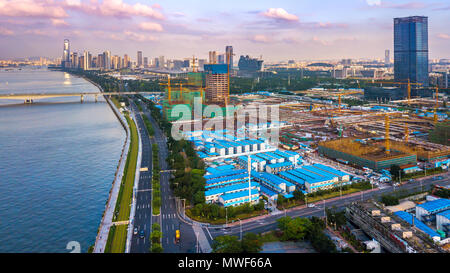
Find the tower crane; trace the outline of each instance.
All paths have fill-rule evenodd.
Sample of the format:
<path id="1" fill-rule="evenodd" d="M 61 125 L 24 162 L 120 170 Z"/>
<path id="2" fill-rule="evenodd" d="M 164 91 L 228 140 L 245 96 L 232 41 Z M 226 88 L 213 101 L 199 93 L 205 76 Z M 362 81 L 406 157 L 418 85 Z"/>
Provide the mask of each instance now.
<path id="1" fill-rule="evenodd" d="M 345 95 L 356 94 L 362 94 L 365 92 L 361 91 L 348 91 L 350 92 L 345 92 L 337 94 L 336 94 L 338 97 L 338 108 L 340 112 L 341 110 L 341 96 Z"/>
<path id="2" fill-rule="evenodd" d="M 168 74 L 168 82 L 166 83 L 160 83 L 160 85 L 167 85 L 168 87 L 168 101 L 170 104 L 171 98 L 171 87 L 170 78 L 170 74 Z"/>
<path id="3" fill-rule="evenodd" d="M 401 84 L 399 85 L 405 84 L 407 85 L 408 101 L 408 105 L 410 105 L 411 95 L 411 85 L 416 85 L 418 86 L 423 84 L 421 83 L 411 83 L 409 79 L 408 80 L 407 82 L 386 82 L 382 81 L 380 82 L 376 82 L 374 83 L 387 84 Z"/>

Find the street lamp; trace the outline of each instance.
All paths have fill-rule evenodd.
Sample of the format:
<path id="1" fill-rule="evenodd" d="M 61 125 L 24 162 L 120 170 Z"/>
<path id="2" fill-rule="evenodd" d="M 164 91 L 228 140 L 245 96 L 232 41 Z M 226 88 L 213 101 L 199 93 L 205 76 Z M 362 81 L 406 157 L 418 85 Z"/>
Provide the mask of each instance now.
<path id="1" fill-rule="evenodd" d="M 196 245 L 196 253 L 199 253 L 199 245 L 198 236 L 198 232 L 196 232 L 196 242 L 197 240 Z"/>
<path id="2" fill-rule="evenodd" d="M 240 225 L 240 239 L 242 242 L 242 226 L 241 219 L 238 218 Z"/>
<path id="3" fill-rule="evenodd" d="M 226 227 L 228 227 L 228 224 L 227 223 L 228 223 L 227 210 L 228 207 L 225 208 L 226 210 Z"/>

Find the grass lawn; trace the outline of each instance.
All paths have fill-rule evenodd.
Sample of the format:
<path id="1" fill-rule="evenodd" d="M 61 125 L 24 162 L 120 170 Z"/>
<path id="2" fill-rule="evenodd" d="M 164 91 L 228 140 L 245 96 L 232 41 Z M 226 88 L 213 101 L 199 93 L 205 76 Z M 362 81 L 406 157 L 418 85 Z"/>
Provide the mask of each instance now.
<path id="1" fill-rule="evenodd" d="M 199 216 L 193 216 L 189 208 L 186 211 L 186 215 L 190 218 L 195 220 L 199 222 L 208 223 L 215 225 L 217 225 L 226 224 L 226 219 L 222 218 L 216 219 L 209 219 Z M 250 213 L 246 213 L 240 214 L 233 218 L 228 218 L 228 224 L 232 223 L 233 220 L 237 221 L 238 217 L 239 219 L 243 220 L 254 217 L 267 214 L 267 211 L 263 210 L 260 211 L 254 211 Z"/>
<path id="2" fill-rule="evenodd" d="M 340 192 L 338 191 L 327 194 L 325 194 L 321 196 L 312 197 L 308 197 L 308 203 L 317 202 L 315 201 L 320 201 L 323 199 L 327 199 L 335 197 L 340 196 Z M 360 190 L 362 189 L 351 188 L 345 191 L 342 191 L 342 196 L 356 192 L 362 191 Z M 363 189 L 366 190 L 368 189 Z"/>
<path id="3" fill-rule="evenodd" d="M 105 253 L 123 253 L 125 252 L 125 248 L 127 236 L 127 233 L 128 225 L 117 225 L 119 226 L 115 226 L 111 227 L 111 231 L 114 228 L 113 232 L 109 234 L 108 239 L 107 245 L 105 248 Z M 110 240 L 110 236 L 112 236 L 111 241 Z M 110 244 L 108 244 L 109 242 L 110 241 Z"/>
<path id="4" fill-rule="evenodd" d="M 125 117 L 130 127 L 130 146 L 122 179 L 114 214 L 118 214 L 112 221 L 124 221 L 129 220 L 133 190 L 137 161 L 137 157 L 139 145 L 137 129 L 133 120 L 126 113 Z M 113 226 L 109 232 L 107 244 L 105 248 L 105 252 L 122 253 L 125 251 L 125 246 L 127 234 L 127 225 L 121 225 L 119 226 Z"/>
<path id="5" fill-rule="evenodd" d="M 138 150 L 139 146 L 138 135 L 135 123 L 128 115 L 125 115 L 127 121 L 130 127 L 131 136 L 130 149 L 128 156 L 120 189 L 118 199 L 115 210 L 119 213 L 115 221 L 124 221 L 129 220 L 130 211 L 131 207 L 131 202 L 135 177 Z"/>

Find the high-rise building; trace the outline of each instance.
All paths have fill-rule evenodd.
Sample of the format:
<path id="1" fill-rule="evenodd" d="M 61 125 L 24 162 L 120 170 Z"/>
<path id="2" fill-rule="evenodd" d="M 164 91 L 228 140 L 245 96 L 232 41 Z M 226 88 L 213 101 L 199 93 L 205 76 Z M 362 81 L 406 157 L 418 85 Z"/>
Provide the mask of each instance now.
<path id="1" fill-rule="evenodd" d="M 209 51 L 209 64 L 217 64 L 217 51 Z"/>
<path id="2" fill-rule="evenodd" d="M 104 69 L 107 70 L 111 69 L 111 53 L 110 51 L 106 51 L 103 53 L 104 57 L 103 59 L 104 63 Z"/>
<path id="3" fill-rule="evenodd" d="M 233 68 L 233 47 L 231 46 L 226 46 L 226 63 L 229 64 L 229 70 L 231 71 Z"/>
<path id="4" fill-rule="evenodd" d="M 218 57 L 218 63 L 221 64 L 225 64 L 225 54 L 219 54 Z"/>
<path id="5" fill-rule="evenodd" d="M 69 68 L 71 67 L 71 63 L 70 44 L 68 39 L 65 39 L 64 41 L 63 52 L 62 63 L 62 67 Z"/>
<path id="6" fill-rule="evenodd" d="M 166 65 L 164 56 L 160 56 L 158 60 L 158 67 L 160 68 L 164 68 Z"/>
<path id="7" fill-rule="evenodd" d="M 385 64 L 390 64 L 390 50 L 385 50 Z"/>
<path id="8" fill-rule="evenodd" d="M 137 51 L 137 67 L 141 68 L 143 64 L 143 58 L 142 51 Z"/>
<path id="9" fill-rule="evenodd" d="M 129 68 L 131 66 L 130 61 L 130 59 L 128 55 L 126 53 L 123 58 L 123 63 L 122 67 L 127 68 Z"/>
<path id="10" fill-rule="evenodd" d="M 252 58 L 247 55 L 248 56 L 240 56 L 240 58 L 238 63 L 239 71 L 240 76 L 251 77 L 256 76 L 257 72 L 261 72 L 263 69 L 263 60 Z"/>
<path id="11" fill-rule="evenodd" d="M 111 61 L 112 69 L 120 69 L 121 67 L 121 60 L 120 56 L 116 55 L 115 54 L 112 58 L 112 63 Z"/>
<path id="12" fill-rule="evenodd" d="M 144 68 L 147 68 L 148 66 L 148 57 L 144 57 L 143 60 L 144 60 L 143 63 Z"/>
<path id="13" fill-rule="evenodd" d="M 105 64 L 104 63 L 104 55 L 102 54 L 98 54 L 97 59 L 97 68 L 104 68 Z"/>
<path id="14" fill-rule="evenodd" d="M 408 80 L 413 83 L 422 83 L 423 86 L 428 86 L 429 81 L 428 78 L 428 18 L 423 16 L 411 16 L 413 17 L 394 18 L 394 77 L 396 82 L 407 82 Z"/>
<path id="15" fill-rule="evenodd" d="M 88 51 L 84 51 L 83 58 L 83 69 L 85 70 L 89 70 L 90 68 L 90 53 Z"/>
<path id="16" fill-rule="evenodd" d="M 71 67 L 74 68 L 79 68 L 78 58 L 78 54 L 76 52 L 72 52 L 71 55 Z"/>
<path id="17" fill-rule="evenodd" d="M 205 64 L 204 67 L 206 82 L 206 89 L 205 96 L 207 104 L 220 104 L 218 105 L 228 104 L 229 97 L 228 80 L 228 66 L 225 64 Z"/>

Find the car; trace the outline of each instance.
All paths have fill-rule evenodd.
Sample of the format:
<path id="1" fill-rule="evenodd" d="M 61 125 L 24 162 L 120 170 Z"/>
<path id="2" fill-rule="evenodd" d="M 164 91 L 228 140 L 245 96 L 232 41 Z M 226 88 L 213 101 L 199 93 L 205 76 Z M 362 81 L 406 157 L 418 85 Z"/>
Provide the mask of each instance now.
<path id="1" fill-rule="evenodd" d="M 145 237 L 145 231 L 143 230 L 141 230 L 139 234 L 139 236 L 141 239 Z"/>
<path id="2" fill-rule="evenodd" d="M 315 207 L 315 204 L 308 204 L 308 207 L 311 208 Z"/>
<path id="3" fill-rule="evenodd" d="M 136 228 L 135 226 L 133 234 L 136 235 L 138 232 L 137 226 Z"/>

